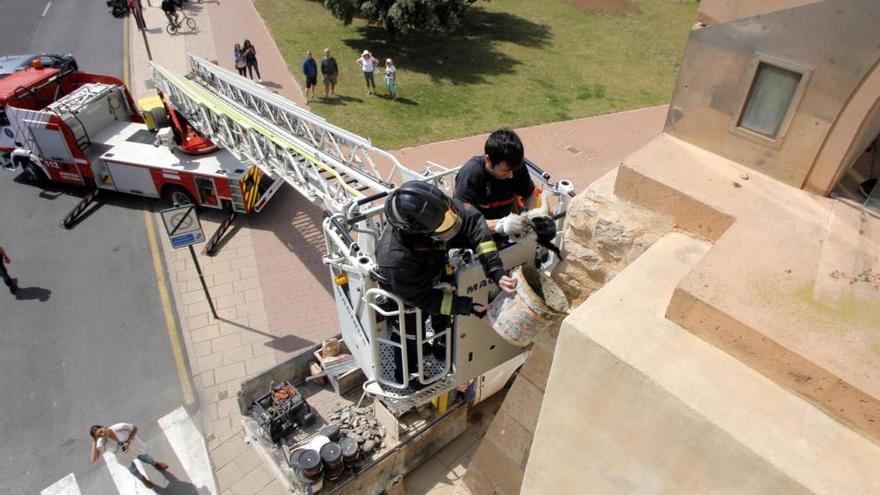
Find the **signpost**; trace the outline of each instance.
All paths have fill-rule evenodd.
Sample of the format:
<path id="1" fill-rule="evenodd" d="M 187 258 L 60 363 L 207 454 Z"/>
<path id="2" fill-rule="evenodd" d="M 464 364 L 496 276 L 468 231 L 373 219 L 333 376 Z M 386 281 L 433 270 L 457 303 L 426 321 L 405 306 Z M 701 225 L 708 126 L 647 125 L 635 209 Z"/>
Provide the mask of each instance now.
<path id="1" fill-rule="evenodd" d="M 161 211 L 161 216 L 173 248 L 188 247 L 214 319 L 219 319 L 207 286 L 196 254 L 192 246 L 205 241 L 205 237 L 194 205 L 183 205 L 170 208 Z"/>

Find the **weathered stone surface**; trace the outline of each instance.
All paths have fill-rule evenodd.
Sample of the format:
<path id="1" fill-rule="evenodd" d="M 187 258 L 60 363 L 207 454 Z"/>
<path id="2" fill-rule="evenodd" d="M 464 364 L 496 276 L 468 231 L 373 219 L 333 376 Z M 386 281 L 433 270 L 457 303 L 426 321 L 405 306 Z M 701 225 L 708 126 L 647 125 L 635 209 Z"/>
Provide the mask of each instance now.
<path id="1" fill-rule="evenodd" d="M 628 222 L 623 218 L 613 209 L 610 209 L 602 212 L 597 219 L 593 237 L 599 248 L 613 260 L 620 260 L 625 257 L 633 241 L 634 237 L 640 233 L 637 226 Z"/>
<path id="2" fill-rule="evenodd" d="M 599 272 L 603 269 L 603 261 L 601 255 L 583 244 L 573 239 L 567 239 L 563 251 L 563 258 L 566 262 L 580 265 L 585 271 L 594 273 Z"/>
<path id="3" fill-rule="evenodd" d="M 583 196 L 577 196 L 569 203 L 566 215 L 566 226 L 585 238 L 589 238 L 593 228 L 599 205 L 593 201 Z"/>
<path id="4" fill-rule="evenodd" d="M 645 233 L 634 240 L 631 249 L 626 257 L 626 264 L 629 264 L 636 260 L 642 254 L 652 245 L 659 240 L 659 236 L 652 233 Z"/>
<path id="5" fill-rule="evenodd" d="M 581 266 L 567 261 L 563 261 L 556 266 L 552 275 L 552 279 L 558 284 L 568 298 L 569 302 L 584 296 L 584 294 L 590 292 L 589 285 L 591 284 L 586 283 L 589 279 Z"/>

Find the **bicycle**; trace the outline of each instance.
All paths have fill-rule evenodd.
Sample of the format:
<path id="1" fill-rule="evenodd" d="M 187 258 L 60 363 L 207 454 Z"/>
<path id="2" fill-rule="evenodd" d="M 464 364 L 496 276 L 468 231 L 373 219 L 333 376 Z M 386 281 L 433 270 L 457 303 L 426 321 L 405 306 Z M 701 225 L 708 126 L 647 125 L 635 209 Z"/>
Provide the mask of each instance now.
<path id="1" fill-rule="evenodd" d="M 166 32 L 170 35 L 174 35 L 178 33 L 185 23 L 190 32 L 196 32 L 197 26 L 195 19 L 189 17 L 183 9 L 178 10 L 179 15 L 173 19 L 169 17 L 167 26 L 166 27 Z"/>

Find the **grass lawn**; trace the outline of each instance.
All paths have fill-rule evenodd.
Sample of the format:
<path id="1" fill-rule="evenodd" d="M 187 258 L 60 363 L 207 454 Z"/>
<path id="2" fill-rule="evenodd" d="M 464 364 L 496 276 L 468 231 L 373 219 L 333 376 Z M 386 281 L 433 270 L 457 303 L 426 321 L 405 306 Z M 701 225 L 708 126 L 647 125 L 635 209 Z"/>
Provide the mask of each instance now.
<path id="1" fill-rule="evenodd" d="M 671 96 L 687 35 L 696 16 L 697 4 L 669 0 L 635 0 L 636 12 L 625 15 L 589 13 L 561 0 L 494 0 L 473 3 L 462 31 L 444 36 L 418 35 L 389 40 L 383 29 L 357 19 L 346 27 L 318 2 L 306 0 L 253 0 L 291 70 L 303 85 L 300 66 L 306 50 L 311 49 L 319 63 L 323 49 L 328 46 L 340 65 L 339 100 L 311 103 L 312 111 L 349 130 L 372 139 L 377 146 L 392 149 L 476 134 L 502 127 L 520 127 L 667 103 Z M 355 60 L 365 48 L 382 61 L 391 56 L 397 68 L 400 97 L 396 103 L 381 97 L 367 96 L 362 74 Z M 381 95 L 386 93 L 382 76 L 375 77 Z M 320 74 L 318 96 L 324 94 Z"/>

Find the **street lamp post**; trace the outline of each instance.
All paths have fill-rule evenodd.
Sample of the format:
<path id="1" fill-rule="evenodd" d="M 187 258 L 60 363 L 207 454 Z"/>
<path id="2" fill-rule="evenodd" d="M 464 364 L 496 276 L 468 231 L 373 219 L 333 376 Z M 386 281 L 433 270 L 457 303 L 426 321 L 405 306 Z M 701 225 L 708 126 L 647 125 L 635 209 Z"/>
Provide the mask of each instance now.
<path id="1" fill-rule="evenodd" d="M 143 39 L 146 50 L 148 60 L 152 62 L 152 57 L 150 48 L 147 37 L 146 30 L 145 20 L 143 14 L 143 10 L 141 0 L 136 0 L 135 7 L 133 13 L 135 17 L 136 24 L 139 30 L 142 34 Z M 149 5 L 150 0 L 147 0 Z"/>

